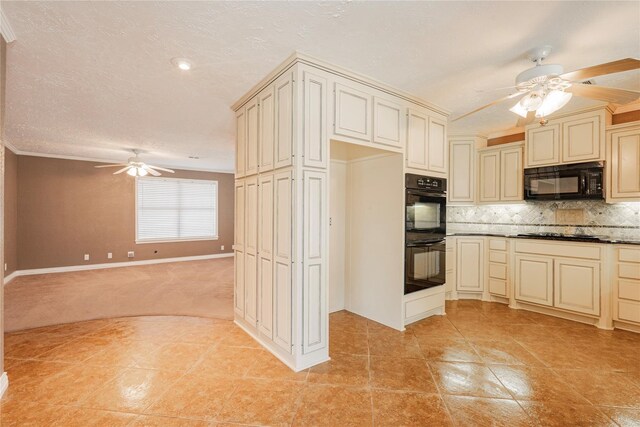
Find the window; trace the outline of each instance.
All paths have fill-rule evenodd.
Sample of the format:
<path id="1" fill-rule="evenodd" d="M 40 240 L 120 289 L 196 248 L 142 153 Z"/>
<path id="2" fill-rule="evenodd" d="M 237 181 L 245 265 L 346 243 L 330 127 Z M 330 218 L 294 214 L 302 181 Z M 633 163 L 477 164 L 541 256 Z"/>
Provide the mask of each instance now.
<path id="1" fill-rule="evenodd" d="M 136 243 L 167 241 L 202 240 L 213 240 L 218 238 L 217 215 L 218 186 L 216 181 L 145 177 L 138 177 L 136 183 Z"/>

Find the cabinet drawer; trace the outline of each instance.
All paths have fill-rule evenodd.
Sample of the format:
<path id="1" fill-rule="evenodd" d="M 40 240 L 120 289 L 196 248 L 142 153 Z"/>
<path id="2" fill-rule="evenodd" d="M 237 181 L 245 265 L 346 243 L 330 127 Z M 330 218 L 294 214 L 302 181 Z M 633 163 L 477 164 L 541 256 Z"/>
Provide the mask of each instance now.
<path id="1" fill-rule="evenodd" d="M 489 268 L 489 277 L 499 279 L 506 280 L 507 273 L 506 270 L 506 265 L 502 264 L 500 264 L 490 263 Z"/>
<path id="2" fill-rule="evenodd" d="M 507 243 L 506 240 L 502 239 L 489 239 L 489 249 L 494 250 L 496 250 L 505 251 L 507 247 Z"/>
<path id="3" fill-rule="evenodd" d="M 489 261 L 492 262 L 507 264 L 507 254 L 504 252 L 490 251 L 489 256 Z"/>
<path id="4" fill-rule="evenodd" d="M 623 278 L 628 278 L 633 279 L 640 280 L 640 264 L 620 263 L 618 265 L 618 277 Z"/>
<path id="5" fill-rule="evenodd" d="M 640 281 L 620 279 L 618 282 L 618 297 L 623 299 L 634 300 L 640 302 Z"/>
<path id="6" fill-rule="evenodd" d="M 640 250 L 636 249 L 632 249 L 622 248 L 618 250 L 618 260 L 624 262 L 633 262 L 640 263 Z"/>
<path id="7" fill-rule="evenodd" d="M 436 308 L 444 306 L 445 295 L 443 291 L 442 293 L 427 296 L 413 300 L 405 302 L 405 320 L 420 315 Z"/>
<path id="8" fill-rule="evenodd" d="M 635 322 L 640 324 L 640 303 L 636 302 L 628 301 L 618 301 L 618 318 L 619 320 Z"/>
<path id="9" fill-rule="evenodd" d="M 515 243 L 515 251 L 521 253 L 528 253 L 554 257 L 553 256 L 576 258 L 593 259 L 599 260 L 601 256 L 601 247 L 595 244 L 558 244 L 550 243 L 538 240 L 520 240 Z"/>
<path id="10" fill-rule="evenodd" d="M 490 293 L 506 297 L 507 295 L 507 288 L 506 281 L 492 278 L 490 278 L 489 281 L 489 291 Z"/>

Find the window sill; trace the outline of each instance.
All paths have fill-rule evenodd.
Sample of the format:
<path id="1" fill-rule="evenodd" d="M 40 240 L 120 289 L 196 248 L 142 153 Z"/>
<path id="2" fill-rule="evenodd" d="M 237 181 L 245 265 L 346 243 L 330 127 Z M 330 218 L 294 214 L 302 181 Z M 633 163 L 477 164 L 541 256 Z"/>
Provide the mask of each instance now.
<path id="1" fill-rule="evenodd" d="M 219 239 L 217 235 L 216 237 L 198 238 L 188 239 L 180 239 L 158 240 L 136 240 L 135 243 L 138 244 L 144 244 L 167 243 L 190 242 L 212 241 L 216 241 Z"/>

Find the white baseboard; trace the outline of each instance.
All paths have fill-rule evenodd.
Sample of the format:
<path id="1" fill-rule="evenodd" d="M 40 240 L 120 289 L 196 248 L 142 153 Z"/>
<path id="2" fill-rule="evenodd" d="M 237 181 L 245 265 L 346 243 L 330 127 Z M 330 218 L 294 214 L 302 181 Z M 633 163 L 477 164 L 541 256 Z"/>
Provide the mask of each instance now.
<path id="1" fill-rule="evenodd" d="M 6 390 L 7 390 L 9 383 L 8 377 L 6 372 L 3 372 L 0 376 L 0 398 L 1 398 Z"/>
<path id="2" fill-rule="evenodd" d="M 147 260 L 93 264 L 58 267 L 36 269 L 20 270 L 15 271 L 4 278 L 4 286 L 16 277 L 32 275 L 58 273 L 91 270 L 102 269 L 126 267 L 133 266 L 180 262 L 233 257 L 235 253 L 223 253 L 219 254 L 215 254 L 183 257 L 165 258 Z"/>

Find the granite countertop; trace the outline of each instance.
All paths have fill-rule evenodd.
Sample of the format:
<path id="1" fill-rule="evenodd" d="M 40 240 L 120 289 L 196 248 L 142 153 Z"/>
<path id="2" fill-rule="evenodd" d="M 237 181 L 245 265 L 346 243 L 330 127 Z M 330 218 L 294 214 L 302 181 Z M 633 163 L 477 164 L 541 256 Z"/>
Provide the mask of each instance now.
<path id="1" fill-rule="evenodd" d="M 640 245 L 640 239 L 611 237 L 603 235 L 592 236 L 576 234 L 546 233 L 537 234 L 535 233 L 523 233 L 519 234 L 509 233 L 483 232 L 467 232 L 461 231 L 459 232 L 447 233 L 447 236 L 483 236 L 496 237 L 545 240 L 568 241 L 610 244 L 621 244 Z"/>

